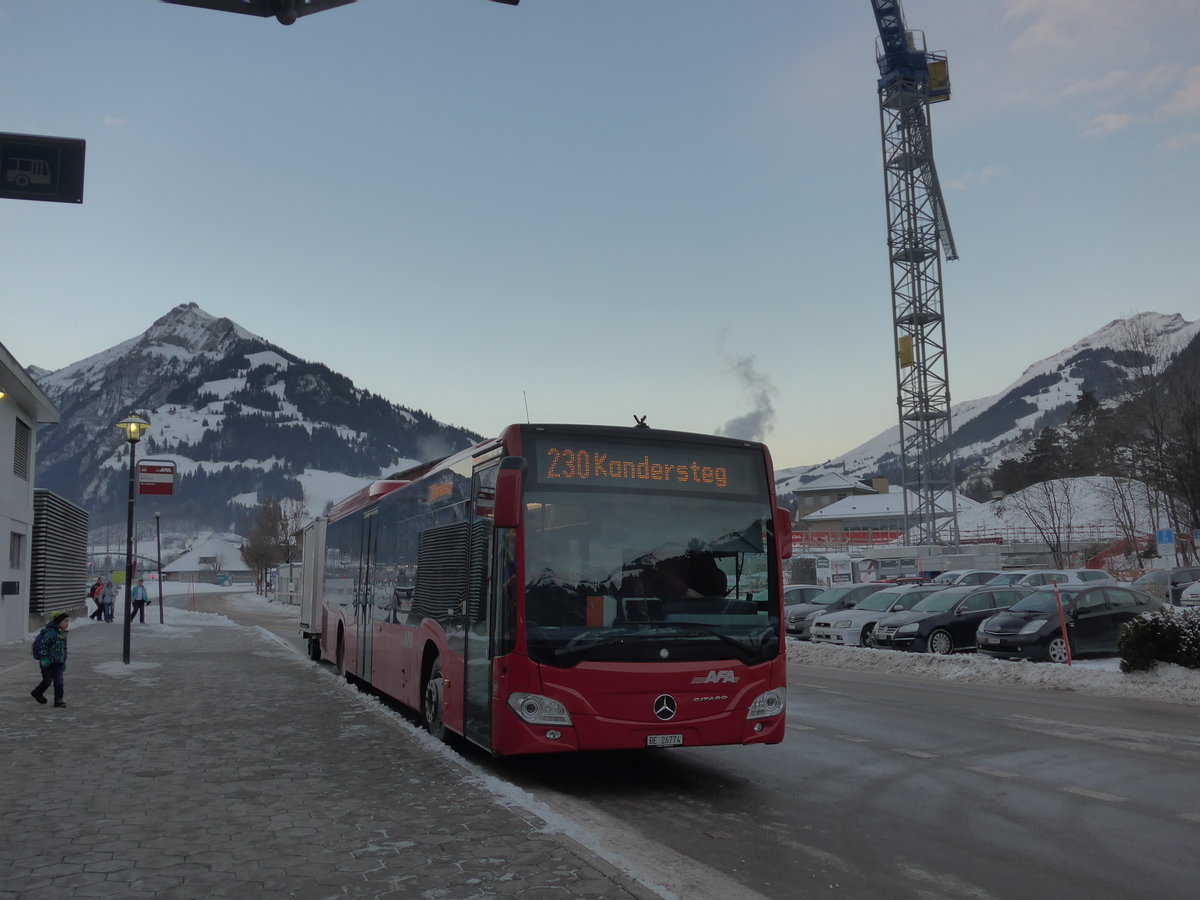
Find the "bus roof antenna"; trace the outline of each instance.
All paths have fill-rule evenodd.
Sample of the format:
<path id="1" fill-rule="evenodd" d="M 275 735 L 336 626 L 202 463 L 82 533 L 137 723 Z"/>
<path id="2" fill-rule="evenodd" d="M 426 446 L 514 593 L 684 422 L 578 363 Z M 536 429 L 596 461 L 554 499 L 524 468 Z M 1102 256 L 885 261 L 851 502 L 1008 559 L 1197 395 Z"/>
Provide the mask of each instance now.
<path id="1" fill-rule="evenodd" d="M 650 428 L 646 423 L 647 415 L 640 416 L 640 417 L 634 414 L 634 418 L 636 423 L 637 423 L 635 427 L 640 428 Z"/>

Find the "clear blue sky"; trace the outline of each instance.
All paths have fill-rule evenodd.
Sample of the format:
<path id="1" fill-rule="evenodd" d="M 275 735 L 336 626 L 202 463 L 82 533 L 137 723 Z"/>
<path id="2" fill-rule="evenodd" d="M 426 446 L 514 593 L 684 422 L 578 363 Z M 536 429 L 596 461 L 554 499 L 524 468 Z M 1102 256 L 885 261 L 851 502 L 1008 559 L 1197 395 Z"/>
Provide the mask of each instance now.
<path id="1" fill-rule="evenodd" d="M 635 412 L 659 427 L 711 432 L 771 401 L 768 441 L 780 468 L 834 457 L 896 423 L 895 390 L 874 51 L 875 27 L 868 0 L 524 0 L 517 8 L 476 0 L 365 0 L 282 27 L 272 20 L 191 9 L 147 0 L 0 0 L 0 131 L 86 138 L 87 172 L 83 206 L 0 200 L 1 339 L 21 362 L 56 369 L 140 333 L 177 303 L 194 301 L 305 358 L 321 361 L 387 398 L 486 434 L 528 414 L 535 420 L 631 424 Z M 1193 0 L 907 0 L 907 23 L 949 56 L 954 98 L 934 109 L 935 152 L 961 257 L 944 268 L 951 386 L 954 402 L 995 393 L 1029 365 L 1115 319 L 1146 309 L 1200 318 L 1200 5 Z"/>

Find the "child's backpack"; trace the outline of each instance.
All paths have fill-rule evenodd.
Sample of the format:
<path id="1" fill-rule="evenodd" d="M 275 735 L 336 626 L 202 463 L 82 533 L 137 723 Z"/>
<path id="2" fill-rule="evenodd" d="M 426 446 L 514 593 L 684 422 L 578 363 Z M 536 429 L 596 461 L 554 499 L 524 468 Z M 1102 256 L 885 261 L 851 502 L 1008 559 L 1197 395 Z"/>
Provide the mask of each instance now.
<path id="1" fill-rule="evenodd" d="M 32 656 L 36 659 L 40 659 L 42 655 L 45 643 L 46 633 L 45 629 L 41 629 L 36 635 L 32 643 Z"/>

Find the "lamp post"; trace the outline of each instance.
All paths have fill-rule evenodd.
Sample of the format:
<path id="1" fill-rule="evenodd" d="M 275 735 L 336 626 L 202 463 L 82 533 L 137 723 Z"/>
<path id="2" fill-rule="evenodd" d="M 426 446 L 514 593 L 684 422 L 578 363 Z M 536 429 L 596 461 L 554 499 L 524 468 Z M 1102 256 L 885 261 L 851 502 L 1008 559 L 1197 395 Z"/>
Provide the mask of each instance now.
<path id="1" fill-rule="evenodd" d="M 164 623 L 163 596 L 161 550 L 160 513 L 155 511 L 156 533 L 156 546 L 157 568 L 158 594 L 158 601 L 160 617 L 160 625 Z"/>
<path id="2" fill-rule="evenodd" d="M 115 426 L 123 432 L 129 447 L 129 475 L 125 591 L 125 612 L 123 642 L 123 663 L 130 664 L 131 617 L 132 611 L 131 594 L 134 569 L 133 552 L 133 542 L 136 484 L 135 449 L 138 442 L 149 427 L 149 422 L 132 413 Z"/>

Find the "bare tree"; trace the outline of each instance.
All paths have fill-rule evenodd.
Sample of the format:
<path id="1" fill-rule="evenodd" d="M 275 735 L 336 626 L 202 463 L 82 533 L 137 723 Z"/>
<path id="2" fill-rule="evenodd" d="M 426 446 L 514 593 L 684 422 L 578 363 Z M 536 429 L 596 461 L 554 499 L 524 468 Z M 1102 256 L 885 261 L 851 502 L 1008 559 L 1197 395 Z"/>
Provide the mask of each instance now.
<path id="1" fill-rule="evenodd" d="M 281 562 L 292 563 L 298 560 L 300 553 L 300 547 L 297 536 L 308 520 L 307 508 L 303 500 L 288 498 L 282 501 L 280 506 L 279 531 L 277 538 L 277 542 L 282 554 Z"/>
<path id="2" fill-rule="evenodd" d="M 306 520 L 305 504 L 299 500 L 268 497 L 262 501 L 253 513 L 249 524 L 247 538 L 241 549 L 242 556 L 247 565 L 255 571 L 258 590 L 262 591 L 267 582 L 266 576 L 268 571 L 283 562 L 294 562 L 300 554 L 296 535 Z"/>
<path id="3" fill-rule="evenodd" d="M 1148 322 L 1137 316 L 1127 321 L 1122 349 L 1129 354 L 1132 372 L 1125 389 L 1122 408 L 1127 425 L 1123 444 L 1114 455 L 1127 476 L 1144 481 L 1159 497 L 1162 518 L 1155 518 L 1155 524 L 1165 524 L 1181 535 L 1189 537 L 1200 525 L 1200 392 L 1194 376 L 1195 359 L 1189 360 L 1190 365 L 1182 365 L 1164 334 L 1152 330 Z M 1175 542 L 1175 553 L 1188 563 L 1195 554 L 1190 539 Z"/>
<path id="4" fill-rule="evenodd" d="M 1076 481 L 1072 479 L 1057 479 L 1049 481 L 1040 482 L 1008 496 L 1001 501 L 1001 513 L 1005 506 L 1010 506 L 1025 515 L 1046 544 L 1054 559 L 1055 568 L 1063 568 L 1069 565 L 1070 548 L 1076 492 Z"/>

